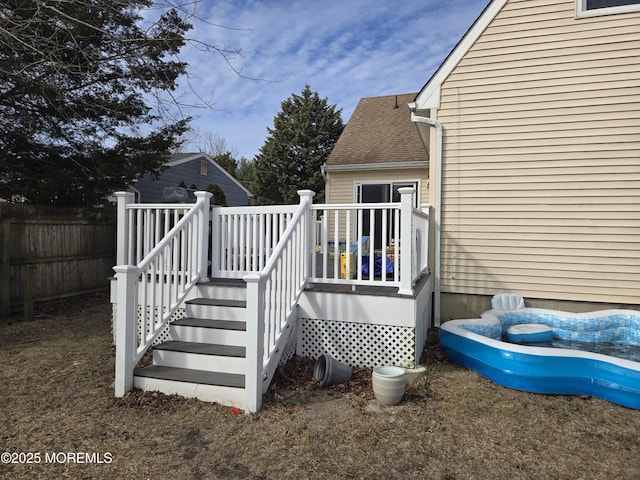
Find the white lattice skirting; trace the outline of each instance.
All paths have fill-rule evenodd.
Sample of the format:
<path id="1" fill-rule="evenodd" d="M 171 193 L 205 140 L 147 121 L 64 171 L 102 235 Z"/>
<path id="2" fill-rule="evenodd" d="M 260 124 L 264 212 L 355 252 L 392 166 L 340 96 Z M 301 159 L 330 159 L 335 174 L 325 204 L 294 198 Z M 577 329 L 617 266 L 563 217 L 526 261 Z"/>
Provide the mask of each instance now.
<path id="1" fill-rule="evenodd" d="M 154 346 L 159 344 L 169 339 L 169 333 L 170 323 L 171 323 L 186 316 L 185 307 L 179 307 L 171 317 L 168 323 L 153 343 Z M 113 343 L 115 346 L 116 338 L 116 318 L 117 304 L 113 303 L 112 306 L 112 323 Z M 137 312 L 137 333 L 140 338 L 142 328 L 142 313 L 143 309 L 142 306 L 138 305 Z M 158 309 L 156 309 L 156 317 L 158 313 Z"/>
<path id="2" fill-rule="evenodd" d="M 298 355 L 316 358 L 323 354 L 329 354 L 341 362 L 354 366 L 371 368 L 382 365 L 406 365 L 414 361 L 415 349 L 415 328 L 398 326 L 379 325 L 301 318 L 298 335 Z"/>

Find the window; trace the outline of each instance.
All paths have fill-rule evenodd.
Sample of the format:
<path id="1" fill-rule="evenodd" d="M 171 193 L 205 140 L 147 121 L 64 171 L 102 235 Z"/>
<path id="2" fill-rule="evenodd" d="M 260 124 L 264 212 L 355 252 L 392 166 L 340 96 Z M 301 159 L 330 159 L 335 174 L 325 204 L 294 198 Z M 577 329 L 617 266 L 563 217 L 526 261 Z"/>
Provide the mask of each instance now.
<path id="1" fill-rule="evenodd" d="M 205 159 L 201 159 L 200 166 L 200 175 L 203 176 L 207 176 L 208 172 L 208 161 Z"/>
<path id="2" fill-rule="evenodd" d="M 621 13 L 635 11 L 640 11 L 640 0 L 577 0 L 577 12 L 578 16 L 598 15 L 614 13 Z"/>
<path id="3" fill-rule="evenodd" d="M 418 207 L 418 182 L 414 181 L 406 182 L 366 183 L 356 184 L 356 203 L 377 203 L 400 202 L 400 196 L 399 189 L 405 187 L 413 187 L 416 192 L 414 195 L 414 206 Z M 382 249 L 383 239 L 387 245 L 394 239 L 395 225 L 395 219 L 389 210 L 387 213 L 385 223 L 387 227 L 383 236 L 383 223 L 382 219 L 383 213 L 380 209 L 374 212 L 373 240 L 372 244 L 376 250 Z M 365 210 L 363 213 L 362 223 L 364 232 L 371 232 L 369 210 Z"/>
<path id="4" fill-rule="evenodd" d="M 400 202 L 400 198 L 399 189 L 405 187 L 413 187 L 417 193 L 414 196 L 414 206 L 418 207 L 418 182 L 399 182 L 377 183 L 362 183 L 356 184 L 356 203 L 375 203 Z"/>

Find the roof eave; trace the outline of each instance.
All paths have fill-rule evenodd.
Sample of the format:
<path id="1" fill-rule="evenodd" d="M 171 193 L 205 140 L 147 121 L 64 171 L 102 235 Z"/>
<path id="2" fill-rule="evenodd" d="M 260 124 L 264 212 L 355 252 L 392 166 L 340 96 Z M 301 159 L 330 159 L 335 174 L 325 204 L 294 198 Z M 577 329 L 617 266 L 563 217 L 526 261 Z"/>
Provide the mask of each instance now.
<path id="1" fill-rule="evenodd" d="M 507 0 L 492 0 L 486 7 L 461 39 L 452 50 L 443 62 L 419 92 L 414 103 L 419 110 L 434 108 L 439 108 L 440 104 L 440 90 L 442 84 L 476 41 L 485 29 L 507 2 Z"/>
<path id="2" fill-rule="evenodd" d="M 325 172 L 343 172 L 347 171 L 378 170 L 403 170 L 421 168 L 429 168 L 429 161 L 425 160 L 423 161 L 399 162 L 371 163 L 359 164 L 350 164 L 332 165 L 324 164 L 323 168 Z"/>

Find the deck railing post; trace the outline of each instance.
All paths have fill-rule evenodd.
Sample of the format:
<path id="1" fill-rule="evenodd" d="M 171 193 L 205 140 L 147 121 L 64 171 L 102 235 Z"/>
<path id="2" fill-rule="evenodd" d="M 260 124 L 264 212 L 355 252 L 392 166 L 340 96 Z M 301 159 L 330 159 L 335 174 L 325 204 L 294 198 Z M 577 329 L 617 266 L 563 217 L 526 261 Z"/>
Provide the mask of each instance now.
<path id="1" fill-rule="evenodd" d="M 134 362 L 136 351 L 136 334 L 137 284 L 137 279 L 139 271 L 137 267 L 128 265 L 120 265 L 114 267 L 117 282 L 116 303 L 116 333 L 115 384 L 115 396 L 121 397 L 133 388 L 133 378 Z"/>
<path id="2" fill-rule="evenodd" d="M 413 196 L 416 190 L 412 187 L 403 187 L 398 190 L 401 196 L 400 243 L 400 287 L 397 293 L 405 295 L 413 295 L 413 282 L 412 261 L 415 248 L 412 232 L 412 224 Z"/>
<path id="3" fill-rule="evenodd" d="M 213 194 L 209 192 L 200 191 L 194 193 L 197 198 L 197 202 L 200 206 L 199 219 L 200 223 L 199 228 L 200 236 L 197 240 L 199 265 L 200 279 L 202 281 L 208 281 L 209 272 L 208 271 L 209 249 L 209 231 L 210 209 L 210 200 Z"/>
<path id="4" fill-rule="evenodd" d="M 312 207 L 313 199 L 315 192 L 308 190 L 300 190 L 297 192 L 300 197 L 300 204 L 305 206 L 305 222 L 304 226 L 305 230 L 305 248 L 304 257 L 305 259 L 303 268 L 305 283 L 310 276 L 312 257 L 315 250 L 314 240 L 315 224 Z"/>
<path id="5" fill-rule="evenodd" d="M 264 354 L 264 334 L 265 330 L 264 319 L 265 312 L 264 289 L 264 283 L 260 274 L 252 273 L 243 277 L 247 285 L 246 298 L 246 342 L 245 405 L 246 410 L 250 412 L 256 412 L 260 409 L 262 401 L 262 393 Z"/>
<path id="6" fill-rule="evenodd" d="M 116 192 L 117 204 L 117 242 L 116 265 L 126 265 L 130 263 L 128 257 L 127 259 L 129 242 L 129 224 L 127 212 L 127 206 L 135 201 L 135 195 L 130 192 Z"/>
<path id="7" fill-rule="evenodd" d="M 221 222 L 220 211 L 222 207 L 217 206 L 213 206 L 211 210 L 211 276 L 214 277 L 220 276 L 221 264 L 220 265 L 221 253 L 221 247 L 220 236 L 223 234 L 220 228 Z"/>

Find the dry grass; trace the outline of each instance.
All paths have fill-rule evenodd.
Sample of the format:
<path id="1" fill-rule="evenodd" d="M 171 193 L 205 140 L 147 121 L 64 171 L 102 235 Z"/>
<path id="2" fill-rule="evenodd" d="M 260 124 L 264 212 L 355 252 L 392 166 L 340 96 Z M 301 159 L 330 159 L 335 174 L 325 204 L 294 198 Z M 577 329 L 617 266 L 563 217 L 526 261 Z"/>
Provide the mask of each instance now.
<path id="1" fill-rule="evenodd" d="M 409 390 L 404 402 L 396 407 L 379 407 L 371 395 L 368 370 L 359 370 L 350 384 L 321 389 L 310 379 L 312 362 L 299 360 L 285 367 L 265 399 L 264 409 L 256 415 L 236 414 L 229 408 L 160 394 L 135 392 L 116 400 L 112 390 L 114 355 L 110 333 L 110 308 L 105 297 L 90 297 L 78 302 L 67 302 L 61 311 L 51 310 L 35 321 L 0 325 L 0 390 L 1 412 L 0 452 L 40 452 L 41 464 L 0 464 L 0 478 L 148 479 L 172 478 L 215 479 L 522 479 L 592 479 L 640 479 L 640 412 L 588 397 L 537 395 L 503 388 L 466 369 L 442 360 L 437 351 L 431 352 L 427 378 Z M 45 454 L 53 452 L 85 452 L 111 456 L 111 463 L 45 463 Z"/>

